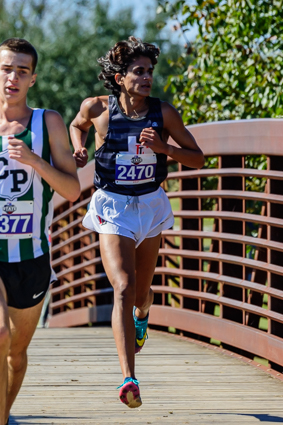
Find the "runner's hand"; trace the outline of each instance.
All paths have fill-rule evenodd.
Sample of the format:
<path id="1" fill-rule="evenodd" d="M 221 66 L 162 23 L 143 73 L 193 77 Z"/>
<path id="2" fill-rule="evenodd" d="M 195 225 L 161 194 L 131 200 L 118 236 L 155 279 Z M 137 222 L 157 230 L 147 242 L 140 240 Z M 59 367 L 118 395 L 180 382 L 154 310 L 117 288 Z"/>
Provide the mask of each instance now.
<path id="1" fill-rule="evenodd" d="M 155 153 L 164 153 L 166 154 L 167 143 L 163 142 L 157 132 L 151 127 L 142 130 L 140 137 L 140 144 L 152 149 Z"/>
<path id="2" fill-rule="evenodd" d="M 87 149 L 83 147 L 84 148 L 76 149 L 74 152 L 73 156 L 75 159 L 77 167 L 83 168 L 87 163 L 88 159 L 88 154 Z"/>
<path id="3" fill-rule="evenodd" d="M 9 157 L 16 160 L 21 163 L 27 164 L 32 166 L 38 159 L 39 157 L 31 151 L 24 141 L 17 139 L 13 136 L 9 136 L 8 138 L 9 142 L 8 147 Z"/>

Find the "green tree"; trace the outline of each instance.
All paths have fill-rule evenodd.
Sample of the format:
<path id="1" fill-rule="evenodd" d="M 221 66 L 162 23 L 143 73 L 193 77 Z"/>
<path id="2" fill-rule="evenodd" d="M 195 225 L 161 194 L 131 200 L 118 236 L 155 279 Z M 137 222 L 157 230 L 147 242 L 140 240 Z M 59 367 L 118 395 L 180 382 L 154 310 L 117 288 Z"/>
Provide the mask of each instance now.
<path id="1" fill-rule="evenodd" d="M 12 37 L 27 38 L 36 48 L 39 55 L 39 61 L 37 70 L 38 76 L 37 82 L 28 95 L 30 106 L 57 110 L 63 117 L 67 127 L 75 116 L 83 99 L 87 97 L 108 93 L 97 78 L 100 71 L 97 59 L 104 54 L 119 40 L 126 39 L 131 35 L 135 35 L 137 28 L 132 16 L 133 12 L 131 8 L 125 8 L 113 16 L 109 14 L 109 4 L 100 0 L 79 0 L 71 2 L 63 0 L 54 7 L 54 3 L 49 0 L 28 0 L 24 2 L 20 0 L 5 1 L 0 0 L 0 40 Z M 164 94 L 164 87 L 171 68 L 167 62 L 167 55 L 172 54 L 176 60 L 179 53 L 178 46 L 170 42 L 170 35 L 161 35 L 157 27 L 156 17 L 149 14 L 149 21 L 145 23 L 144 36 L 145 41 L 153 42 L 161 47 L 160 64 L 156 67 L 153 95 L 171 101 L 172 97 L 170 92 Z M 88 138 L 87 146 L 94 150 L 93 131 Z"/>
<path id="2" fill-rule="evenodd" d="M 270 117 L 277 117 L 283 114 L 282 100 L 283 64 L 282 55 L 283 35 L 282 30 L 283 0 L 198 0 L 193 4 L 186 0 L 171 1 L 159 0 L 159 11 L 168 13 L 171 18 L 177 21 L 177 25 L 186 37 L 186 32 L 194 26 L 198 26 L 198 34 L 195 41 L 187 46 L 187 54 L 193 55 L 193 62 L 187 67 L 184 61 L 184 54 L 180 56 L 176 64 L 181 71 L 178 76 L 170 76 L 169 82 L 174 93 L 174 104 L 183 114 L 183 119 L 186 124 L 232 119 L 242 119 Z"/>
<path id="3" fill-rule="evenodd" d="M 108 3 L 103 4 L 97 1 L 89 9 L 90 3 L 85 2 L 69 16 L 63 14 L 60 18 L 60 10 L 53 10 L 53 19 L 51 19 L 49 8 L 44 0 L 41 4 L 42 10 L 40 17 L 31 0 L 28 9 L 25 3 L 15 1 L 15 7 L 10 12 L 6 9 L 7 25 L 14 30 L 5 33 L 5 37 L 1 28 L 2 39 L 12 36 L 17 36 L 26 38 L 34 44 L 39 54 L 38 75 L 38 80 L 35 86 L 29 93 L 29 102 L 30 106 L 44 107 L 58 110 L 63 116 L 67 125 L 73 119 L 82 101 L 85 97 L 96 95 L 104 91 L 103 85 L 97 78 L 100 70 L 96 59 L 104 54 L 119 38 L 126 38 L 136 30 L 133 22 L 130 9 L 111 19 L 108 15 Z M 29 10 L 28 21 L 25 16 Z M 54 18 L 59 12 L 59 18 Z M 68 2 L 64 2 L 66 7 Z"/>
<path id="4" fill-rule="evenodd" d="M 67 127 L 75 116 L 84 98 L 106 93 L 102 83 L 97 78 L 100 71 L 97 59 L 106 53 L 113 44 L 120 39 L 124 39 L 135 32 L 136 26 L 132 18 L 132 13 L 130 9 L 124 10 L 111 19 L 108 13 L 109 7 L 108 3 L 84 1 L 78 1 L 71 5 L 65 0 L 53 10 L 50 3 L 46 0 L 37 1 L 31 0 L 24 2 L 15 0 L 11 6 L 0 8 L 0 38 L 19 37 L 28 39 L 36 48 L 39 56 L 39 61 L 37 70 L 38 78 L 34 87 L 29 92 L 28 99 L 30 107 L 41 107 L 57 110 L 63 117 Z M 94 136 L 92 130 L 88 139 L 87 145 L 90 150 L 90 160 L 94 149 Z"/>
<path id="5" fill-rule="evenodd" d="M 172 41 L 172 35 L 169 29 L 165 29 L 163 22 L 169 17 L 164 13 L 162 14 L 156 14 L 149 19 L 145 24 L 144 33 L 145 34 L 144 39 L 149 42 L 156 44 L 160 48 L 161 52 L 154 73 L 154 81 L 152 93 L 152 96 L 158 97 L 171 103 L 173 102 L 173 93 L 168 89 L 167 83 L 168 77 L 173 71 L 177 74 L 174 66 L 182 52 L 182 47 L 180 43 L 176 41 Z M 187 64 L 189 64 L 190 58 L 186 57 Z"/>

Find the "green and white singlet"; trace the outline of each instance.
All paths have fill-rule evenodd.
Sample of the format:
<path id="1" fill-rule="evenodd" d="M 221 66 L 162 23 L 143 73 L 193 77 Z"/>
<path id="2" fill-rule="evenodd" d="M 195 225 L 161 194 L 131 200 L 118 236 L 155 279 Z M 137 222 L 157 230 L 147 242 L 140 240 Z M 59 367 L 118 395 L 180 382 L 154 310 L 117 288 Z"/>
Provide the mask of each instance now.
<path id="1" fill-rule="evenodd" d="M 49 251 L 49 243 L 48 232 L 53 216 L 53 204 L 52 202 L 53 190 L 32 167 L 9 158 L 8 149 L 8 136 L 0 136 L 0 261 L 5 262 L 18 262 L 38 257 Z M 30 120 L 25 130 L 19 134 L 14 135 L 15 138 L 23 140 L 32 151 L 49 163 L 51 163 L 49 140 L 43 109 L 34 109 Z"/>

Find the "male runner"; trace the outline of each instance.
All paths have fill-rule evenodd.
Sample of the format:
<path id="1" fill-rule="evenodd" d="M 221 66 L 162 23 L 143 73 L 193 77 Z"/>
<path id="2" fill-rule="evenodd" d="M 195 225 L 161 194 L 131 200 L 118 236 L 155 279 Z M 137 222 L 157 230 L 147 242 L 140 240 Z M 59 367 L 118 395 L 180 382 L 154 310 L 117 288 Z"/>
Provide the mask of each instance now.
<path id="1" fill-rule="evenodd" d="M 52 196 L 54 190 L 70 201 L 75 201 L 81 193 L 74 160 L 69 145 L 67 131 L 62 119 L 57 112 L 49 110 L 32 109 L 26 104 L 27 91 L 35 84 L 36 78 L 35 69 L 37 61 L 37 52 L 31 44 L 24 39 L 12 38 L 3 42 L 0 46 L 0 219 L 0 425 L 8 424 L 10 409 L 20 389 L 27 367 L 27 349 L 37 325 L 40 315 L 44 297 L 49 286 L 51 275 L 51 268 L 49 254 L 48 231 L 52 218 Z"/>
<path id="2" fill-rule="evenodd" d="M 169 200 L 160 185 L 167 175 L 166 159 L 167 155 L 189 167 L 199 168 L 203 166 L 204 158 L 193 137 L 185 127 L 179 114 L 173 106 L 150 96 L 153 80 L 153 72 L 159 53 L 159 48 L 131 36 L 127 41 L 118 42 L 107 54 L 98 61 L 103 69 L 99 76 L 113 95 L 88 98 L 83 101 L 79 112 L 73 121 L 70 129 L 72 142 L 75 149 L 74 156 L 78 166 L 84 166 L 87 161 L 87 152 L 85 144 L 89 128 L 93 125 L 96 131 L 96 167 L 94 184 L 98 190 L 94 194 L 88 211 L 83 222 L 84 226 L 99 233 L 101 256 L 106 273 L 114 289 L 114 305 L 112 317 L 112 327 L 124 380 L 120 388 L 119 399 L 129 407 L 137 407 L 142 404 L 135 374 L 135 352 L 140 351 L 146 339 L 149 309 L 153 301 L 153 292 L 150 288 L 157 260 L 162 230 L 170 228 L 174 220 Z M 180 147 L 174 147 L 166 143 L 170 135 Z"/>

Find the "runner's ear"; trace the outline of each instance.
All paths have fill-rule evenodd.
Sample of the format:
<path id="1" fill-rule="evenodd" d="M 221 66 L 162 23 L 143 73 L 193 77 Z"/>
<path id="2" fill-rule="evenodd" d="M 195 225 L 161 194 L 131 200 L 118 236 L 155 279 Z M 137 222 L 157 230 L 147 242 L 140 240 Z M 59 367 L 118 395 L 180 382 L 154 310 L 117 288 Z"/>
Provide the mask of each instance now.
<path id="1" fill-rule="evenodd" d="M 32 79 L 31 79 L 29 87 L 31 87 L 35 84 L 36 80 L 37 74 L 33 74 Z"/>
<path id="2" fill-rule="evenodd" d="M 115 82 L 120 85 L 123 85 L 123 80 L 124 78 L 122 74 L 118 73 L 116 73 L 114 79 L 115 77 Z"/>

